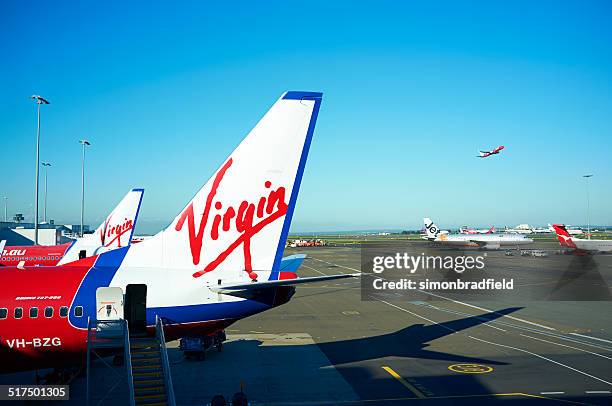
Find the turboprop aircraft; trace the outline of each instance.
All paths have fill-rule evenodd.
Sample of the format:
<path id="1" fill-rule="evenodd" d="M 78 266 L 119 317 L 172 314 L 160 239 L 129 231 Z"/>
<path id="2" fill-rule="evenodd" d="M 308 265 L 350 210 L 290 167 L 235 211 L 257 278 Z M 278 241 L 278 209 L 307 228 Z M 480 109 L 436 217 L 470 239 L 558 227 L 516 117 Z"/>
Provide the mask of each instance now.
<path id="1" fill-rule="evenodd" d="M 296 284 L 355 276 L 335 275 L 297 279 L 296 271 L 305 256 L 282 257 L 322 97 L 322 93 L 304 92 L 286 92 L 271 108 L 167 228 L 142 242 L 56 267 L 5 268 L 0 275 L 0 369 L 9 370 L 58 366 L 82 358 L 87 350 L 88 320 L 115 314 L 104 302 L 98 303 L 96 298 L 109 297 L 119 292 L 117 300 L 125 305 L 124 315 L 141 315 L 146 332 L 153 333 L 157 317 L 163 319 L 166 341 L 186 335 L 203 335 L 225 328 L 240 319 L 286 303 L 292 297 Z M 44 317 L 31 318 L 27 316 L 32 307 L 45 309 Z"/>
<path id="2" fill-rule="evenodd" d="M 143 189 L 131 189 L 93 234 L 87 234 L 69 243 L 51 246 L 5 246 L 4 250 L 0 249 L 0 265 L 22 267 L 36 265 L 46 265 L 51 266 L 63 264 L 114 249 L 130 245 L 144 191 Z"/>

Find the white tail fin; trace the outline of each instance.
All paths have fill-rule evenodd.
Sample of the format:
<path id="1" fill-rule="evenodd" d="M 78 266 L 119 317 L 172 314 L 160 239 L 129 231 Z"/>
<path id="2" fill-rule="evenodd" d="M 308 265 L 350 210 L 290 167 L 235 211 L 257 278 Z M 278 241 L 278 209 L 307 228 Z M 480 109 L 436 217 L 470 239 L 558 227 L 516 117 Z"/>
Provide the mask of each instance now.
<path id="1" fill-rule="evenodd" d="M 132 247 L 124 262 L 126 266 L 150 266 L 188 270 L 192 278 L 199 278 L 203 281 L 254 279 L 278 279 L 278 271 L 292 216 L 321 100 L 323 94 L 308 92 L 287 92 L 279 99 L 174 220 L 169 227 L 156 236 Z"/>
<path id="2" fill-rule="evenodd" d="M 131 189 L 93 234 L 89 234 L 77 239 L 65 254 L 58 264 L 59 265 L 78 260 L 81 251 L 85 251 L 87 257 L 130 245 L 133 232 L 137 219 L 144 191 L 143 189 Z"/>
<path id="3" fill-rule="evenodd" d="M 2 257 L 4 252 L 4 248 L 6 244 L 6 240 L 2 240 L 1 242 L 0 240 L 0 258 Z"/>
<path id="4" fill-rule="evenodd" d="M 428 239 L 432 239 L 432 240 L 436 239 L 439 235 L 440 234 L 440 230 L 437 225 L 436 226 L 430 218 L 425 218 L 423 219 L 427 237 Z"/>

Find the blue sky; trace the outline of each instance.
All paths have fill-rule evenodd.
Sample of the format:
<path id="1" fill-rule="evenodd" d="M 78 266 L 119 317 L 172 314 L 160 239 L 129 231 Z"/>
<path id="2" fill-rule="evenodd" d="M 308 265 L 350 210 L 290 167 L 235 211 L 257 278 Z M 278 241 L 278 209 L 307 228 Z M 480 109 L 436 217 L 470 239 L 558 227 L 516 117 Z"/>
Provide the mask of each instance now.
<path id="1" fill-rule="evenodd" d="M 9 213 L 32 214 L 35 161 L 35 105 L 27 97 L 35 92 L 48 98 L 52 104 L 44 107 L 41 158 L 51 162 L 48 214 L 59 222 L 78 222 L 80 202 L 80 138 L 88 138 L 93 144 L 88 152 L 86 222 L 98 223 L 131 187 L 145 187 L 140 232 L 152 232 L 171 220 L 284 90 L 324 91 L 324 98 L 291 230 L 297 231 L 420 227 L 423 215 L 434 218 L 441 226 L 563 222 L 578 225 L 586 222 L 585 184 L 580 175 L 591 172 L 591 219 L 595 224 L 612 224 L 612 165 L 610 157 L 612 142 L 612 6 L 606 1 L 422 2 L 199 2 L 27 2 L 9 1 L 0 3 L 0 110 L 1 170 L 0 195 L 9 197 Z M 485 160 L 475 158 L 477 150 L 501 145 L 507 146 L 501 155 Z"/>

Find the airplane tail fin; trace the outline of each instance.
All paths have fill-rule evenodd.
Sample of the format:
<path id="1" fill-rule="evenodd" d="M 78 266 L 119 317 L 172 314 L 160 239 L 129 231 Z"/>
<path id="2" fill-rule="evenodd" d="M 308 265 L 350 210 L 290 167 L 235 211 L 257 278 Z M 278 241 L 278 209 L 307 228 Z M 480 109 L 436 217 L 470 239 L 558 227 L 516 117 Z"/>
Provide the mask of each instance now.
<path id="1" fill-rule="evenodd" d="M 430 218 L 425 218 L 423 219 L 427 237 L 430 240 L 434 240 L 439 236 L 440 232 L 440 231 L 439 227 L 435 224 L 433 222 Z"/>
<path id="2" fill-rule="evenodd" d="M 495 228 L 496 227 L 492 226 L 491 227 L 486 233 L 486 234 L 490 234 L 495 233 Z"/>
<path id="3" fill-rule="evenodd" d="M 93 234 L 89 234 L 77 239 L 58 264 L 59 265 L 74 261 L 80 259 L 80 253 L 84 250 L 87 257 L 131 245 L 131 240 L 136 223 L 144 191 L 144 189 L 132 189 L 125 196 Z"/>
<path id="4" fill-rule="evenodd" d="M 140 266 L 158 266 L 187 271 L 191 277 L 203 282 L 216 282 L 222 278 L 234 281 L 264 279 L 275 280 L 279 278 L 279 269 L 322 97 L 321 93 L 291 91 L 282 95 L 167 228 L 157 235 L 131 247 L 124 263 Z"/>
<path id="5" fill-rule="evenodd" d="M 6 244 L 7 241 L 6 240 L 2 240 L 1 242 L 0 240 L 0 258 L 2 257 L 4 252 L 4 248 Z"/>
<path id="6" fill-rule="evenodd" d="M 571 237 L 565 226 L 566 225 L 558 224 L 552 224 L 558 239 L 561 246 L 571 248 L 576 248 L 576 246 Z"/>

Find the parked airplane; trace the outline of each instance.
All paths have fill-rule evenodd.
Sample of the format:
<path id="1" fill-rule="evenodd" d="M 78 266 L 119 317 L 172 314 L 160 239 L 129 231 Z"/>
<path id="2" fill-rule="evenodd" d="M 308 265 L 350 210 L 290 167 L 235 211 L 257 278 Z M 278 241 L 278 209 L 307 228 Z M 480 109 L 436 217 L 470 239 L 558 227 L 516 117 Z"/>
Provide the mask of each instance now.
<path id="1" fill-rule="evenodd" d="M 144 189 L 132 189 L 120 202 L 93 234 L 88 234 L 70 243 L 52 246 L 6 246 L 2 252 L 0 259 L 0 264 L 6 266 L 51 266 L 60 265 L 117 248 L 128 246 L 136 223 Z"/>
<path id="2" fill-rule="evenodd" d="M 427 235 L 426 239 L 433 242 L 439 243 L 442 245 L 454 247 L 474 247 L 488 249 L 498 249 L 501 247 L 516 247 L 521 245 L 533 243 L 532 239 L 527 238 L 523 235 L 519 234 L 492 234 L 441 234 L 438 232 L 439 228 L 434 224 L 432 220 L 428 218 L 423 218 Z"/>
<path id="3" fill-rule="evenodd" d="M 499 146 L 490 151 L 479 151 L 479 155 L 476 157 L 484 158 L 488 157 L 492 155 L 498 154 L 505 148 L 502 144 L 502 146 Z"/>
<path id="4" fill-rule="evenodd" d="M 294 293 L 296 284 L 355 276 L 349 274 L 298 278 L 296 272 L 304 259 L 304 255 L 282 257 L 322 97 L 322 93 L 302 92 L 287 92 L 280 98 L 167 228 L 142 242 L 57 267 L 37 267 L 27 272 L 10 267 L 0 274 L 0 369 L 18 369 L 60 365 L 84 357 L 89 321 L 110 314 L 120 318 L 124 313 L 130 326 L 142 326 L 143 330 L 153 333 L 156 317 L 164 319 L 166 340 L 171 340 L 187 335 L 203 335 L 225 328 L 240 319 L 286 303 Z M 110 306 L 118 307 L 107 314 L 108 303 L 97 303 L 96 297 L 108 297 L 119 294 Z M 31 318 L 28 312 L 33 308 L 45 308 L 45 317 Z"/>
<path id="5" fill-rule="evenodd" d="M 492 226 L 488 229 L 479 229 L 469 228 L 465 226 L 459 229 L 459 233 L 462 234 L 488 234 L 495 233 L 495 231 L 494 226 Z"/>
<path id="6" fill-rule="evenodd" d="M 612 240 L 581 239 L 571 236 L 565 226 L 560 224 L 553 224 L 558 239 L 561 246 L 569 248 L 580 253 L 612 252 Z"/>

